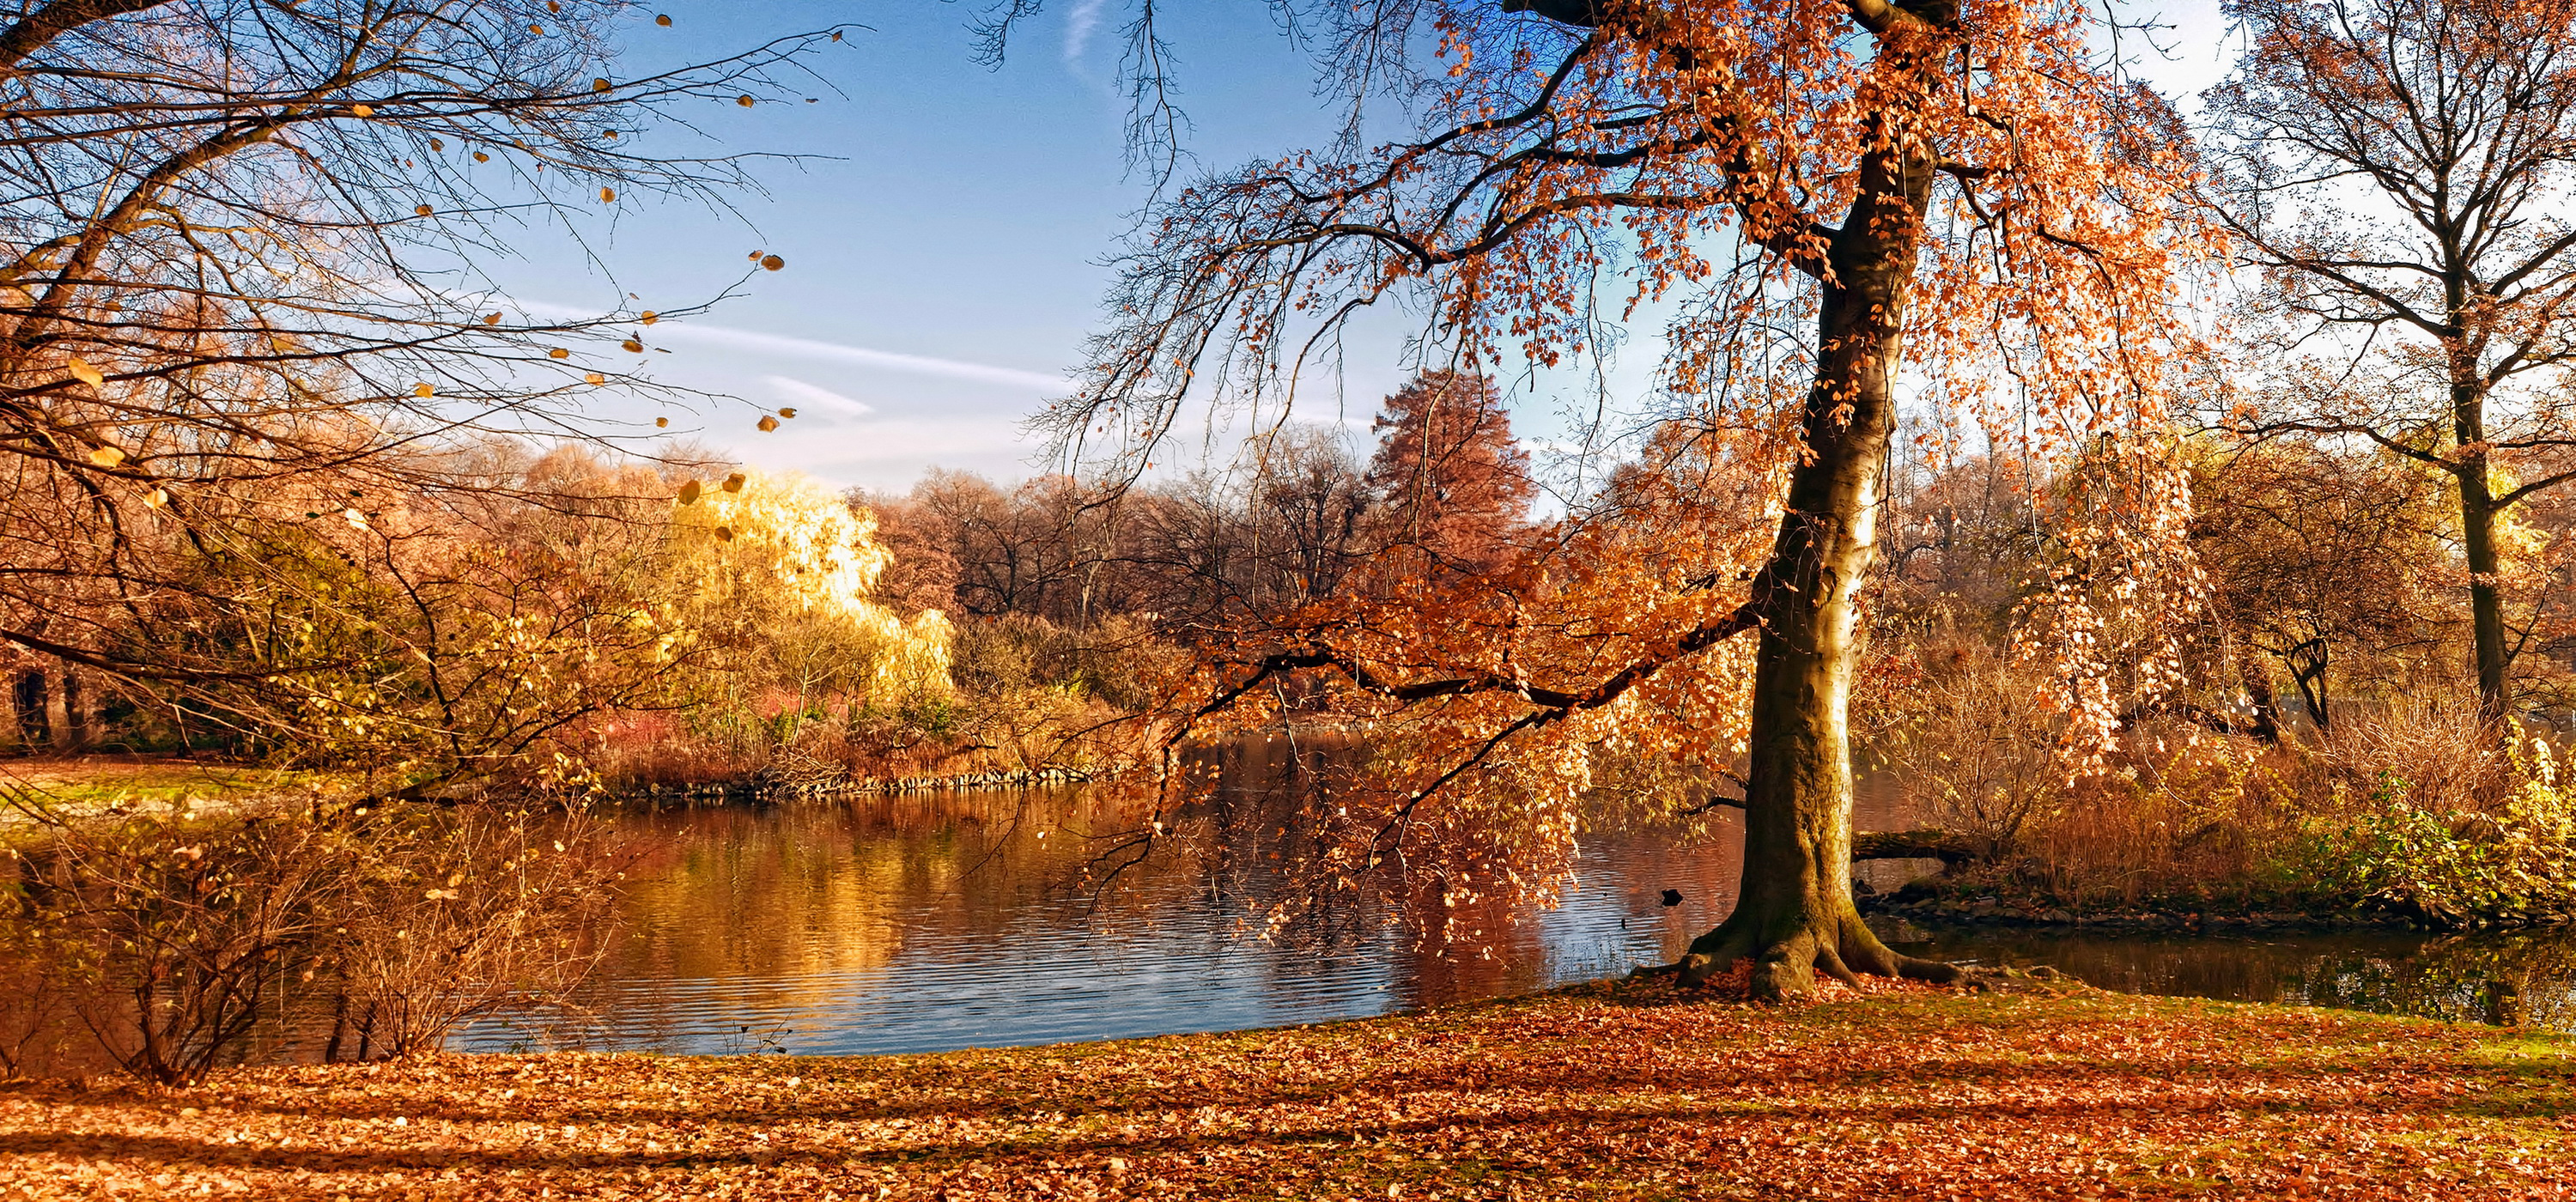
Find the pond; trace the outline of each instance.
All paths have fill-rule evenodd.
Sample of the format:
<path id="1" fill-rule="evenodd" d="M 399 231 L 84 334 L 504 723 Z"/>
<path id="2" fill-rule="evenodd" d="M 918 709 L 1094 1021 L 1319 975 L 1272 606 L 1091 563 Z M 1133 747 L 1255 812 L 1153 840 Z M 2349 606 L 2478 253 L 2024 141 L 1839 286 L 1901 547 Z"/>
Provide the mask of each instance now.
<path id="1" fill-rule="evenodd" d="M 1667 961 L 1723 915 L 1733 896 L 1738 852 L 1732 827 L 1693 847 L 1658 838 L 1598 837 L 1586 843 L 1562 906 L 1471 932 L 1472 948 L 1420 943 L 1399 927 L 1362 923 L 1333 937 L 1255 938 L 1253 899 L 1277 881 L 1260 808 L 1192 853 L 1156 856 L 1100 887 L 1083 876 L 1117 821 L 1083 790 L 881 795 L 826 802 L 665 810 L 626 815 L 620 826 L 649 852 L 623 902 L 619 934 L 573 1011 L 482 1023 L 459 1041 L 469 1051 L 574 1046 L 688 1053 L 891 1053 L 1213 1031 L 1348 1018 L 1530 991 Z M 2142 992 L 2343 1006 L 2472 1021 L 2527 1021 L 2576 1030 L 2569 936 L 2436 937 L 2379 931 L 2208 939 L 1953 929 L 1906 950 L 1947 959 L 2053 965 L 2099 985 Z M 1926 865 L 1876 864 L 1863 875 L 1885 889 Z M 1862 827 L 1891 822 L 1882 805 L 1863 803 Z"/>
<path id="2" fill-rule="evenodd" d="M 1444 949 L 1360 914 L 1329 937 L 1299 930 L 1268 941 L 1251 932 L 1279 875 L 1256 831 L 1225 832 L 1197 849 L 1154 856 L 1102 885 L 1084 874 L 1104 845 L 1083 835 L 1121 826 L 1080 790 L 895 795 L 761 807 L 671 809 L 623 817 L 622 830 L 652 851 L 622 900 L 618 936 L 573 1013 L 482 1024 L 460 1042 L 470 1051 L 570 1045 L 702 1053 L 781 1051 L 812 1054 L 906 1052 L 1236 1029 L 1352 1017 L 1536 990 L 1660 962 L 1723 911 L 1735 888 L 1735 849 L 1606 839 L 1585 847 L 1563 906 L 1468 932 L 1474 949 Z M 1681 891 L 1681 905 L 1661 905 L 1665 889 Z"/>

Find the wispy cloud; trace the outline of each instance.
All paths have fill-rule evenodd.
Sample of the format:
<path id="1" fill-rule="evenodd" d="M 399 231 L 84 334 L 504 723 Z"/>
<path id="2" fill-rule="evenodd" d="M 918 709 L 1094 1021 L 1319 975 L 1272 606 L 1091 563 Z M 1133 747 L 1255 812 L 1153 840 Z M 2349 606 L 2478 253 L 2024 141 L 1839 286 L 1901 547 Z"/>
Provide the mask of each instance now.
<path id="1" fill-rule="evenodd" d="M 762 380 L 781 399 L 793 404 L 821 409 L 836 410 L 848 415 L 864 415 L 874 411 L 872 406 L 842 394 L 802 380 L 782 375 L 771 374 L 762 376 Z"/>
<path id="2" fill-rule="evenodd" d="M 1070 390 L 1064 378 L 1041 373 L 977 363 L 886 351 L 718 325 L 668 321 L 653 326 L 648 340 L 659 343 L 694 344 L 852 364 L 882 370 L 987 383 L 1053 396 Z M 515 300 L 506 302 L 531 315 L 568 319 L 596 317 L 596 311 L 551 302 Z"/>
<path id="3" fill-rule="evenodd" d="M 722 326 L 687 323 L 664 323 L 653 328 L 653 340 L 677 344 L 694 343 L 859 365 L 884 370 L 997 384 L 1044 393 L 1056 393 L 1068 390 L 1064 379 L 1039 373 L 982 364 L 885 351 Z"/>
<path id="4" fill-rule="evenodd" d="M 1070 65 L 1080 61 L 1097 26 L 1106 0 L 1080 0 L 1067 12 L 1063 50 L 1063 60 Z"/>

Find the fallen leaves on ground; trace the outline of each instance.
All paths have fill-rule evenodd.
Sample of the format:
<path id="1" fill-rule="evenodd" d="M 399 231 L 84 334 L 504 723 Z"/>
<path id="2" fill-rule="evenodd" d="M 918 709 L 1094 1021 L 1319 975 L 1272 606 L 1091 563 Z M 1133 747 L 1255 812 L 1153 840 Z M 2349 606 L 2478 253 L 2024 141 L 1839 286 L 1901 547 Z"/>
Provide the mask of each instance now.
<path id="1" fill-rule="evenodd" d="M 0 1095 L 0 1198 L 158 1197 L 500 1199 L 1661 1198 L 2041 1199 L 2190 1197 L 2487 1199 L 2566 1197 L 2576 1179 L 2569 1043 L 2559 1037 L 2345 1013 L 2052 990 L 1966 994 L 1900 985 L 1806 1007 L 1759 1007 L 1642 984 L 1318 1027 L 1051 1047 L 872 1058 L 670 1058 L 646 1055 L 447 1056 L 400 1064 L 236 1070 L 195 1091 L 27 1089 Z"/>

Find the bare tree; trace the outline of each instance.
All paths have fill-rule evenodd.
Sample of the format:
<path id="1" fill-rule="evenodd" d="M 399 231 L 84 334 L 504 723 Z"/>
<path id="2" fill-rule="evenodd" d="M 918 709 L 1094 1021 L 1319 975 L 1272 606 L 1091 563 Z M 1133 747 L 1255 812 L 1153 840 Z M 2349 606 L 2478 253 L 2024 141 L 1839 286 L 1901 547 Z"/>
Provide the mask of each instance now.
<path id="1" fill-rule="evenodd" d="M 2512 507 L 2576 477 L 2560 454 L 2576 444 L 2575 342 L 2567 322 L 2576 315 L 2576 18 L 2556 7 L 2469 0 L 2239 0 L 2230 10 L 2252 39 L 2236 75 L 2210 94 L 2218 210 L 2235 234 L 2245 263 L 2263 273 L 2258 307 L 2281 322 L 2287 344 L 2340 340 L 2365 385 L 2274 390 L 2293 404 L 2254 419 L 2263 428 L 2356 436 L 2449 476 L 2456 493 L 2479 692 L 2491 717 L 2504 715 L 2516 649 L 2506 603 L 2514 575 L 2498 527 Z"/>

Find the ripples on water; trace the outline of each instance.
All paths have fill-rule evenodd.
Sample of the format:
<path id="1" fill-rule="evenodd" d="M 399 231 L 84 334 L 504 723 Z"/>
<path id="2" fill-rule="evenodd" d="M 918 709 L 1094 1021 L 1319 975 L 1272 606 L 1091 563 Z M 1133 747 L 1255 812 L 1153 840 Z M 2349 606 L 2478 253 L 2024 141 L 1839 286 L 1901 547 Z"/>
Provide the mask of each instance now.
<path id="1" fill-rule="evenodd" d="M 656 850 L 624 900 L 620 933 L 575 1014 L 522 1016 L 469 1031 L 461 1046 L 475 1050 L 578 1046 L 702 1053 L 885 1053 L 1215 1031 L 1338 1019 L 1523 992 L 1672 960 L 1691 937 L 1721 919 L 1734 893 L 1739 836 L 1728 826 L 1697 847 L 1649 837 L 1589 839 L 1561 907 L 1492 926 L 1486 949 L 1421 944 L 1404 927 L 1362 922 L 1336 939 L 1251 937 L 1252 900 L 1280 880 L 1263 837 L 1276 815 L 1254 803 L 1191 848 L 1170 848 L 1099 889 L 1083 875 L 1120 824 L 1083 790 L 1017 793 L 919 794 L 757 808 L 672 810 L 626 817 L 623 827 Z M 2142 992 L 2350 1007 L 2472 1021 L 2521 1021 L 2576 1030 L 2576 941 L 2564 934 L 2448 938 L 2373 931 L 2220 939 L 1991 931 L 1944 933 L 1914 950 L 1948 959 L 2055 965 L 2101 986 Z M 1876 864 L 1866 872 L 1880 888 L 1901 882 L 1915 866 Z M 1665 888 L 1683 891 L 1681 907 L 1657 904 Z M 1894 820 L 1871 811 L 1861 826 Z"/>
<path id="2" fill-rule="evenodd" d="M 897 1053 L 1227 1030 L 1341 1019 L 1531 991 L 1673 960 L 1690 939 L 1722 919 L 1735 891 L 1741 834 L 1723 823 L 1696 845 L 1657 835 L 1587 837 L 1561 907 L 1531 914 L 1473 913 L 1467 948 L 1416 940 L 1400 906 L 1324 908 L 1339 936 L 1252 937 L 1253 898 L 1276 895 L 1279 801 L 1252 790 L 1195 818 L 1197 838 L 1170 843 L 1102 888 L 1084 875 L 1124 824 L 1095 792 L 1074 790 L 869 796 L 840 802 L 645 811 L 615 820 L 649 854 L 633 872 L 600 968 L 569 1011 L 525 1013 L 471 1028 L 456 1043 L 475 1052 L 574 1047 L 693 1053 Z M 2423 1014 L 2458 1021 L 2523 1022 L 2576 1032 L 2576 932 L 2446 938 L 2377 931 L 2214 938 L 1971 929 L 1937 933 L 1908 950 L 1945 959 L 2053 965 L 2110 989 Z M 302 1060 L 318 1055 L 320 1023 L 266 1022 L 248 1058 Z M 1862 876 L 1884 889 L 1933 864 L 1867 864 Z M 1894 826 L 1885 789 L 1863 794 L 1860 827 Z M 1253 747 L 1250 777 L 1273 776 L 1285 747 Z M 1677 908 L 1658 904 L 1666 888 L 1684 894 Z"/>
<path id="3" fill-rule="evenodd" d="M 1344 914 L 1340 936 L 1253 937 L 1253 898 L 1270 896 L 1279 878 L 1262 834 L 1276 813 L 1255 801 L 1189 846 L 1174 845 L 1103 884 L 1084 877 L 1122 823 L 1082 790 L 870 796 L 842 802 L 666 811 L 627 817 L 622 827 L 657 851 L 623 901 L 621 932 L 575 1014 L 556 1022 L 532 1015 L 471 1030 L 462 1045 L 476 1051 L 569 1044 L 685 1052 L 903 1052 L 1224 1030 L 1366 1016 L 1407 1008 L 1536 990 L 1666 960 L 1732 901 L 1737 837 L 1724 830 L 1713 845 L 1692 847 L 1642 840 L 1598 840 L 1584 849 L 1564 905 L 1513 924 L 1497 914 L 1474 949 L 1425 944 L 1378 914 Z M 1667 887 L 1683 891 L 1681 907 L 1658 904 Z"/>

